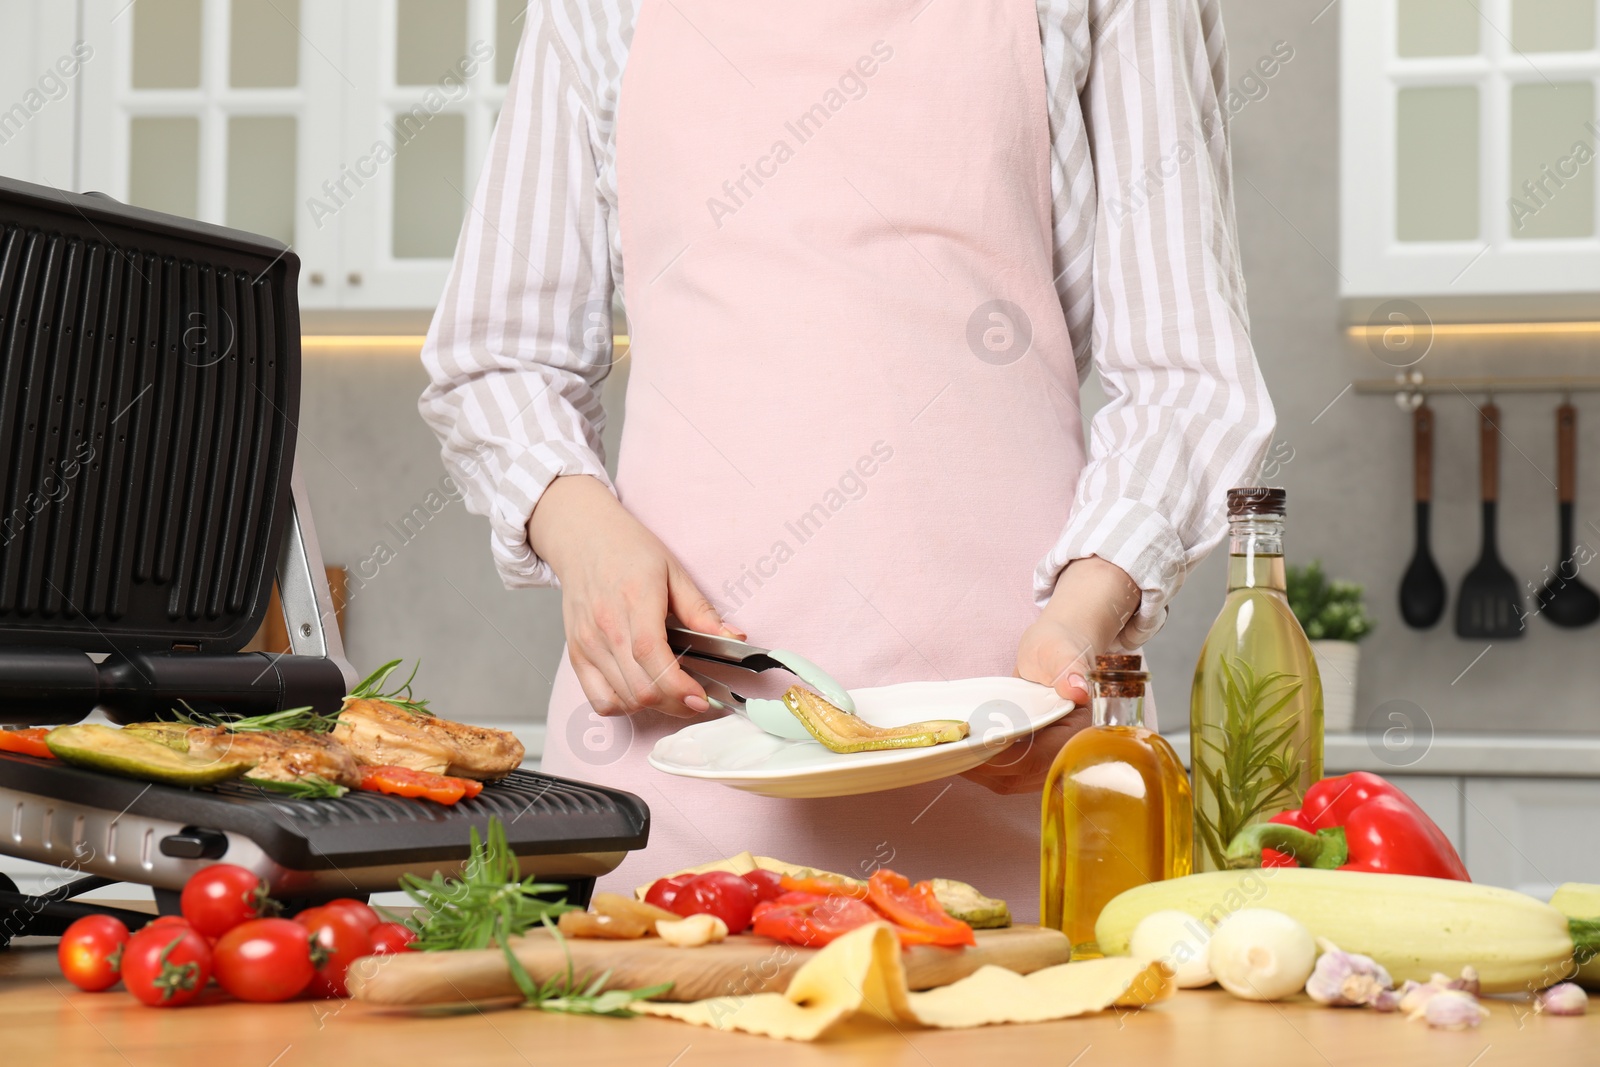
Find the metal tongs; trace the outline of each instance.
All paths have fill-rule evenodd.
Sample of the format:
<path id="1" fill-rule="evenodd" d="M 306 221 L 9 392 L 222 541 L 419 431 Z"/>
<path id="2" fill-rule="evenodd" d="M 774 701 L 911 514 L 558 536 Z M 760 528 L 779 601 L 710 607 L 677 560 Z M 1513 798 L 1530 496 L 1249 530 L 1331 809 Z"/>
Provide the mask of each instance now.
<path id="1" fill-rule="evenodd" d="M 669 646 L 677 656 L 682 669 L 703 687 L 713 708 L 739 714 L 767 733 L 794 740 L 809 740 L 811 736 L 804 726 L 779 700 L 747 697 L 731 686 L 739 684 L 739 676 L 746 675 L 752 682 L 761 672 L 776 669 L 801 677 L 795 664 L 819 670 L 802 657 L 753 645 L 739 640 L 700 632 L 669 624 L 666 629 Z M 738 672 L 732 684 L 705 671 L 702 665 L 715 665 Z M 850 706 L 840 708 L 847 713 L 855 712 L 847 693 L 842 697 Z"/>

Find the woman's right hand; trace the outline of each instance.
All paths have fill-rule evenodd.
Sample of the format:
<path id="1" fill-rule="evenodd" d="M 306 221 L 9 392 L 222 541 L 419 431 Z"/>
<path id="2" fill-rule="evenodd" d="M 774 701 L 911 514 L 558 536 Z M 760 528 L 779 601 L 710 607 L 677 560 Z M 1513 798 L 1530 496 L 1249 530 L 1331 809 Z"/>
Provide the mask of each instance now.
<path id="1" fill-rule="evenodd" d="M 726 625 L 671 553 L 595 478 L 580 475 L 556 478 L 546 489 L 528 522 L 529 545 L 552 567 L 561 583 L 564 624 L 570 662 L 593 709 L 600 715 L 629 714 L 647 709 L 678 716 L 699 715 L 711 709 L 703 688 L 682 670 L 666 641 L 665 620 L 669 614 L 693 630 L 745 639 L 746 635 Z"/>

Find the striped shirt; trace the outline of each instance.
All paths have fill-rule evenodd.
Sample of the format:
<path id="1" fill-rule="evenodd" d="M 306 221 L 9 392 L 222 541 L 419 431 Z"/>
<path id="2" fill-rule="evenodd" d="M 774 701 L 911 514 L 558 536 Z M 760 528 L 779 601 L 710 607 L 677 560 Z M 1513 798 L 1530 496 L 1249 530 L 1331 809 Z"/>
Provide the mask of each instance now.
<path id="1" fill-rule="evenodd" d="M 1034 596 L 1042 606 L 1067 562 L 1094 554 L 1119 565 L 1140 586 L 1143 599 L 1122 640 L 1134 648 L 1155 632 L 1185 575 L 1222 537 L 1225 489 L 1255 482 L 1275 416 L 1252 351 L 1235 223 L 1226 121 L 1227 62 L 1219 0 L 1037 0 L 1052 144 L 1051 169 L 1056 285 L 1081 379 L 1094 369 L 1108 400 L 1091 421 L 1089 459 L 1077 486 L 1072 517 L 1035 572 Z M 471 510 L 490 517 L 492 558 L 508 588 L 554 584 L 554 574 L 529 546 L 525 527 L 541 493 L 555 477 L 588 474 L 610 485 L 602 457 L 600 386 L 612 359 L 604 312 L 624 290 L 615 162 L 616 105 L 635 20 L 637 0 L 537 0 L 531 5 L 508 93 L 422 356 L 431 380 L 418 403 Z"/>

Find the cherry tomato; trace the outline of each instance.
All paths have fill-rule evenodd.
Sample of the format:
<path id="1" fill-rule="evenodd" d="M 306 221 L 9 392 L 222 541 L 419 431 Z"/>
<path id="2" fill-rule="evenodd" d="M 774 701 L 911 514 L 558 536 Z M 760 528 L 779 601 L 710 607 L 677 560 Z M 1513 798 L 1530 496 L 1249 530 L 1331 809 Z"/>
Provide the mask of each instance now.
<path id="1" fill-rule="evenodd" d="M 318 963 L 315 975 L 306 990 L 311 996 L 347 998 L 346 974 L 354 961 L 371 953 L 372 945 L 366 930 L 357 925 L 358 920 L 347 911 L 330 905 L 309 909 L 296 916 L 295 921 L 311 932 L 314 945 L 321 949 L 323 958 Z"/>
<path id="2" fill-rule="evenodd" d="M 410 946 L 417 938 L 415 931 L 401 923 L 381 922 L 369 931 L 372 954 L 377 955 L 393 954 L 412 950 Z"/>
<path id="3" fill-rule="evenodd" d="M 270 899 L 265 881 L 248 869 L 236 865 L 219 863 L 204 868 L 188 878 L 181 895 L 181 911 L 199 933 L 208 938 L 218 938 L 237 925 L 276 911 L 276 904 Z"/>
<path id="4" fill-rule="evenodd" d="M 687 883 L 693 879 L 694 875 L 682 875 L 674 877 L 658 879 L 647 891 L 645 901 L 655 906 L 671 910 L 672 903 Z"/>
<path id="5" fill-rule="evenodd" d="M 380 915 L 368 903 L 352 898 L 338 898 L 328 902 L 320 907 L 344 911 L 357 920 L 362 930 L 369 931 L 383 921 Z"/>
<path id="6" fill-rule="evenodd" d="M 239 999 L 258 1002 L 275 1002 L 287 1000 L 299 994 L 311 983 L 323 953 L 320 945 L 313 945 L 311 931 L 301 923 L 279 918 L 254 919 L 235 927 L 220 938 L 215 948 L 216 977 L 223 989 Z"/>
<path id="7" fill-rule="evenodd" d="M 118 982 L 122 948 L 129 938 L 127 927 L 119 919 L 104 915 L 90 915 L 74 921 L 63 934 L 58 945 L 58 958 L 63 976 L 79 989 L 94 992 L 106 990 Z"/>
<path id="8" fill-rule="evenodd" d="M 693 877 L 674 898 L 668 909 L 679 915 L 710 914 L 722 919 L 730 934 L 741 933 L 750 926 L 754 907 L 757 901 L 756 887 L 741 876 L 727 872 L 708 872 Z"/>
<path id="9" fill-rule="evenodd" d="M 180 915 L 159 915 L 147 923 L 140 929 L 159 928 L 171 928 L 193 929 L 192 925 L 187 919 Z"/>
<path id="10" fill-rule="evenodd" d="M 145 1004 L 157 1007 L 176 1007 L 187 1003 L 197 998 L 212 975 L 213 954 L 205 939 L 192 928 L 152 924 L 132 934 L 122 948 L 120 972 L 125 986 L 133 996 Z"/>
<path id="11" fill-rule="evenodd" d="M 745 873 L 742 877 L 752 885 L 756 891 L 757 902 L 772 900 L 783 894 L 784 890 L 781 884 L 782 876 L 777 872 L 764 869 L 758 869 Z"/>

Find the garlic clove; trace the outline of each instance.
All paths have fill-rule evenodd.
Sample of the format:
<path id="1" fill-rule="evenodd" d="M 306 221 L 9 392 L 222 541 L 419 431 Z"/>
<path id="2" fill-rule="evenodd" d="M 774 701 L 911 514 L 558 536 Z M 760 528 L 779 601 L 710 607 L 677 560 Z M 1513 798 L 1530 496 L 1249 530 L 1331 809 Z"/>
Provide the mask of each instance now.
<path id="1" fill-rule="evenodd" d="M 1536 994 L 1534 1002 L 1534 1012 L 1563 1016 L 1573 1016 L 1586 1014 L 1587 1006 L 1587 995 L 1583 989 L 1574 983 L 1564 982 L 1548 988 Z"/>
<path id="2" fill-rule="evenodd" d="M 1392 989 L 1392 979 L 1386 970 L 1371 957 L 1339 950 L 1323 938 L 1318 943 L 1325 948 L 1305 986 L 1305 992 L 1317 1003 L 1333 1006 L 1349 1006 L 1370 1004 L 1382 993 Z"/>
<path id="3" fill-rule="evenodd" d="M 664 942 L 677 947 L 692 948 L 723 941 L 728 935 L 728 927 L 721 918 L 707 914 L 696 914 L 675 921 L 657 920 L 656 931 Z"/>
<path id="4" fill-rule="evenodd" d="M 1461 990 L 1439 989 L 1428 1001 L 1420 1014 L 1431 1028 L 1457 1030 L 1478 1026 L 1489 1011 L 1469 993 Z"/>

